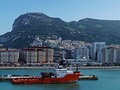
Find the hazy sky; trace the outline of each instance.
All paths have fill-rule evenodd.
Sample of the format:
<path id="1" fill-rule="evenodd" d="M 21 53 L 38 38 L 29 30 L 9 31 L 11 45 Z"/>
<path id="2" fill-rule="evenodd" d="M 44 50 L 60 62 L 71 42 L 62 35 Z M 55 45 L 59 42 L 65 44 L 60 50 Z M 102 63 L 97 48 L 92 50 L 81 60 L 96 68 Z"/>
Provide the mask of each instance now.
<path id="1" fill-rule="evenodd" d="M 12 25 L 14 21 L 19 15 L 29 12 L 42 12 L 48 15 L 49 16 L 54 17 L 58 17 L 65 21 L 70 21 L 75 20 L 77 21 L 84 18 L 88 18 L 103 19 L 116 20 L 120 20 L 120 0 L 0 0 L 0 35 L 3 34 L 12 30 Z"/>

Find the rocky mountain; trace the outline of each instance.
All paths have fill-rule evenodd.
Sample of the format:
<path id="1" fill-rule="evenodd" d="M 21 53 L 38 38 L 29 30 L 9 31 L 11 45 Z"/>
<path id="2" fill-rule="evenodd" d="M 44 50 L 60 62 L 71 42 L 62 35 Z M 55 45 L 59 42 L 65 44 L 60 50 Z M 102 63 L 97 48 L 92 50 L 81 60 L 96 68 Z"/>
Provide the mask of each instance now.
<path id="1" fill-rule="evenodd" d="M 49 38 L 50 39 L 56 39 L 60 37 L 63 39 L 79 40 L 88 42 L 103 41 L 107 42 L 107 44 L 119 44 L 120 42 L 120 21 L 116 20 L 102 20 L 87 18 L 77 21 L 66 22 L 64 21 L 59 18 L 50 17 L 42 13 L 27 13 L 22 15 L 21 15 L 16 19 L 15 20 L 12 27 L 12 31 L 0 36 L 0 43 L 1 43 L 8 47 L 21 48 L 29 46 L 30 43 L 33 42 L 34 38 L 37 36 L 41 39 L 45 40 L 45 39 Z"/>

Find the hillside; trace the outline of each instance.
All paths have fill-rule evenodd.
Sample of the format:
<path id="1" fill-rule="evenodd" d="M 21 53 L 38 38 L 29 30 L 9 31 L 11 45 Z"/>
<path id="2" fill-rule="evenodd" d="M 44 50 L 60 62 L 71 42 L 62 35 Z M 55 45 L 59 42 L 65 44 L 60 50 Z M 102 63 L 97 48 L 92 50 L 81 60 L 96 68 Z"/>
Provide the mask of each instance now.
<path id="1" fill-rule="evenodd" d="M 8 47 L 20 48 L 27 47 L 34 39 L 37 36 L 44 40 L 48 38 L 52 39 L 56 39 L 60 37 L 63 39 L 79 40 L 88 42 L 103 41 L 107 42 L 107 44 L 120 44 L 120 21 L 116 20 L 102 20 L 87 18 L 77 21 L 66 22 L 62 20 L 59 18 L 50 17 L 42 13 L 27 13 L 22 15 L 21 15 L 16 19 L 15 20 L 12 27 L 12 31 L 10 32 L 5 33 L 5 34 L 0 36 L 0 43 L 1 43 Z"/>

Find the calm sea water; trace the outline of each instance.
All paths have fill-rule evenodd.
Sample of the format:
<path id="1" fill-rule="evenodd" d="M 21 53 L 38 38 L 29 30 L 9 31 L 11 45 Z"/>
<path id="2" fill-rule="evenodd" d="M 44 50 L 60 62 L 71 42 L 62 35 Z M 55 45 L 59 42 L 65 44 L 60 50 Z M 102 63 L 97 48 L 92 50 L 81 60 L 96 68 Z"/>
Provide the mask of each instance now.
<path id="1" fill-rule="evenodd" d="M 0 80 L 0 90 L 120 90 L 120 70 L 79 70 L 85 75 L 97 75 L 99 79 L 97 80 L 87 80 L 81 81 L 83 80 L 76 82 L 78 83 L 62 84 L 31 84 L 33 85 L 29 84 L 21 85 L 12 84 L 11 82 L 7 81 L 3 81 L 1 82 Z M 41 69 L 43 70 L 37 69 L 33 69 L 29 70 L 0 70 L 0 75 L 12 74 L 17 75 L 36 75 L 36 76 L 40 74 L 41 71 L 48 71 L 45 69 Z"/>

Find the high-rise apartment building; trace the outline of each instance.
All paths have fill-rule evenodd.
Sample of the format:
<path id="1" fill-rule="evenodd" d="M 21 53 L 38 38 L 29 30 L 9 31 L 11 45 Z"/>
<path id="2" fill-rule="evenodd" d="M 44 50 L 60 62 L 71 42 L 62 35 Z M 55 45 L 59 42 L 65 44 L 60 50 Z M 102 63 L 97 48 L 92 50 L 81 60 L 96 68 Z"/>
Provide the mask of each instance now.
<path id="1" fill-rule="evenodd" d="M 89 59 L 89 47 L 85 45 L 81 45 L 83 46 L 78 47 L 73 50 L 73 56 L 76 60 L 79 59 Z"/>
<path id="2" fill-rule="evenodd" d="M 92 43 L 92 59 L 96 61 L 101 62 L 102 60 L 102 52 L 101 52 L 103 48 L 107 47 L 106 46 L 105 42 L 96 42 Z"/>
<path id="3" fill-rule="evenodd" d="M 110 64 L 115 63 L 119 63 L 120 65 L 120 47 L 118 46 L 108 46 L 108 47 L 103 49 L 102 52 L 102 57 L 103 55 L 102 59 L 102 63 L 106 63 Z"/>
<path id="4" fill-rule="evenodd" d="M 18 50 L 14 49 L 9 49 L 1 48 L 0 51 L 0 63 L 17 63 L 19 58 L 19 54 Z"/>
<path id="5" fill-rule="evenodd" d="M 52 62 L 53 62 L 53 49 L 50 47 L 29 47 L 31 48 L 27 48 L 20 50 L 20 60 L 26 61 L 28 63 L 44 63 L 47 62 L 45 63 Z"/>

